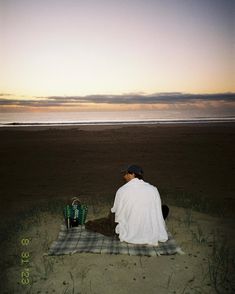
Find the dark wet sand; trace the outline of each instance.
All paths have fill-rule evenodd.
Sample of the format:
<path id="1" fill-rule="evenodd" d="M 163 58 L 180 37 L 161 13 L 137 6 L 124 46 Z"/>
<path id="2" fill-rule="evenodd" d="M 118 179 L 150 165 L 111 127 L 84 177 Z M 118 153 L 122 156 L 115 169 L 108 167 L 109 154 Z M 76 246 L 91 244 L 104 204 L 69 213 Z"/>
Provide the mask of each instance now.
<path id="1" fill-rule="evenodd" d="M 36 127 L 30 128 L 18 128 L 0 129 L 1 142 L 0 147 L 1 162 L 0 171 L 0 188 L 1 212 L 9 214 L 9 208 L 13 213 L 49 199 L 66 199 L 78 194 L 83 199 L 98 199 L 112 202 L 117 188 L 123 184 L 119 171 L 124 166 L 130 163 L 136 163 L 144 167 L 145 175 L 145 180 L 157 186 L 163 198 L 166 191 L 173 193 L 184 193 L 218 200 L 232 213 L 235 202 L 234 168 L 235 124 L 231 123 L 211 124 L 137 126 L 105 127 L 100 126 L 49 128 Z"/>

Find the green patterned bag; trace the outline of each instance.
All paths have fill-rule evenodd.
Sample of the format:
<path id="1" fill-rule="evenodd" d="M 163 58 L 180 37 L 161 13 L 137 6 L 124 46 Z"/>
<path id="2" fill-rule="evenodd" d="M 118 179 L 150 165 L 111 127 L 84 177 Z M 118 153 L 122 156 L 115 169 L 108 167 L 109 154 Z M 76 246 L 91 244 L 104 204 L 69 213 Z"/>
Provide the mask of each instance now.
<path id="1" fill-rule="evenodd" d="M 83 225 L 85 223 L 88 210 L 88 208 L 86 204 L 82 204 L 80 201 L 77 197 L 73 198 L 72 199 L 72 204 L 70 205 L 66 205 L 64 208 L 64 215 L 67 228 L 75 227 L 79 225 Z"/>

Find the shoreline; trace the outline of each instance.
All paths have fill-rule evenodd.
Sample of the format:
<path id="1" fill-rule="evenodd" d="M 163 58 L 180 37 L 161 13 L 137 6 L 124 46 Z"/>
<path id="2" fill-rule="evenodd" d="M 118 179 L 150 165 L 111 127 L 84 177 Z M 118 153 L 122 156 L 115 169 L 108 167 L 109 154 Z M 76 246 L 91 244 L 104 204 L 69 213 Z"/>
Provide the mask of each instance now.
<path id="1" fill-rule="evenodd" d="M 139 124 L 155 124 L 188 123 L 194 123 L 227 122 L 235 122 L 235 117 L 213 117 L 209 118 L 205 117 L 205 118 L 201 117 L 203 118 L 182 118 L 178 119 L 174 118 L 173 119 L 169 118 L 151 119 L 138 120 L 138 119 L 132 120 L 134 119 L 126 120 L 100 120 L 94 121 L 90 120 L 74 121 L 39 121 L 33 121 L 29 122 L 25 121 L 19 122 L 20 121 L 4 122 L 0 122 L 0 126 L 8 126 L 39 125 L 111 125 L 134 124 L 132 125 Z"/>
<path id="2" fill-rule="evenodd" d="M 233 127 L 235 126 L 235 120 L 220 120 L 206 121 L 200 120 L 193 121 L 195 120 L 189 121 L 190 120 L 185 121 L 170 121 L 158 122 L 160 121 L 154 122 L 134 122 L 100 123 L 85 123 L 69 124 L 71 123 L 63 124 L 59 124 L 55 123 L 45 124 L 14 124 L 0 125 L 0 131 L 13 131 L 17 130 L 22 131 L 35 131 L 42 130 L 57 129 L 66 130 L 75 129 L 87 131 L 91 130 L 94 131 L 100 131 L 112 129 L 131 128 L 147 127 L 152 128 L 158 127 L 162 128 L 167 127 L 212 127 L 220 126 Z"/>

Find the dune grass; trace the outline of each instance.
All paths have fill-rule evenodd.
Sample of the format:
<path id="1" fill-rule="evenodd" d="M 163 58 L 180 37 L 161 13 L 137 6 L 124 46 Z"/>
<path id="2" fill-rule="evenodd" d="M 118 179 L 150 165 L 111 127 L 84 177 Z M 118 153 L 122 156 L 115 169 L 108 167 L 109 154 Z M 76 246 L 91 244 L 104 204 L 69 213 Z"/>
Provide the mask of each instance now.
<path id="1" fill-rule="evenodd" d="M 224 239 L 221 243 L 215 236 L 214 240 L 213 249 L 211 254 L 208 260 L 208 270 L 209 278 L 217 294 L 228 293 L 235 293 L 235 252 L 230 248 Z"/>
<path id="2" fill-rule="evenodd" d="M 234 277 L 235 267 L 235 257 L 225 240 L 220 240 L 216 237 L 219 233 L 215 232 L 213 241 L 211 245 L 211 252 L 208 256 L 208 268 L 205 280 L 210 283 L 216 293 L 231 293 L 235 291 Z M 18 215 L 14 222 L 5 223 L 4 225 L 7 230 L 3 230 L 5 238 L 5 242 L 10 242 L 12 238 L 24 236 L 33 227 L 42 227 L 43 221 L 43 215 L 47 214 L 51 215 L 55 215 L 56 220 L 63 220 L 63 208 L 65 204 L 63 200 L 49 201 L 38 205 L 32 206 L 30 210 Z M 164 193 L 164 202 L 167 203 L 177 202 L 177 206 L 182 206 L 186 208 L 185 213 L 179 221 L 179 226 L 183 225 L 192 236 L 192 242 L 201 246 L 207 246 L 209 243 L 209 237 L 193 217 L 193 211 L 197 210 L 201 212 L 206 212 L 212 214 L 216 212 L 216 207 L 209 205 L 205 205 L 191 195 L 179 194 L 171 194 L 170 196 Z M 58 261 L 63 265 L 63 257 L 58 257 L 57 261 L 52 257 L 43 256 L 41 260 L 38 264 L 33 266 L 33 271 L 31 275 L 31 288 L 27 290 L 29 294 L 33 286 L 41 280 L 42 283 L 46 281 L 54 270 Z M 108 209 L 111 205 L 109 200 L 92 199 L 87 201 L 89 209 L 89 215 L 91 218 L 106 214 Z M 50 245 L 50 240 L 47 229 L 42 230 L 36 230 L 35 233 L 40 241 L 40 251 L 47 252 Z M 64 284 L 65 288 L 61 289 L 64 293 L 75 293 L 75 282 L 73 273 L 69 272 L 70 281 L 69 284 Z M 17 266 L 16 261 L 16 257 L 19 252 L 15 251 L 16 256 L 7 257 L 7 261 L 3 259 L 2 269 Z M 191 282 L 185 286 L 182 292 L 186 294 Z M 169 276 L 168 286 L 170 289 L 172 276 Z M 200 293 L 200 289 L 195 288 L 193 293 Z M 176 229 L 172 234 L 177 235 Z M 219 215 L 222 212 L 217 209 Z M 174 195 L 174 202 L 172 199 Z"/>
<path id="3" fill-rule="evenodd" d="M 223 199 L 219 198 L 219 199 L 215 198 L 211 199 L 202 194 L 197 194 L 181 191 L 173 190 L 169 190 L 168 188 L 164 188 L 160 191 L 162 202 L 171 205 L 186 208 L 196 211 L 209 214 L 210 215 L 214 216 L 218 216 L 218 217 L 226 215 L 228 209 L 225 207 Z"/>

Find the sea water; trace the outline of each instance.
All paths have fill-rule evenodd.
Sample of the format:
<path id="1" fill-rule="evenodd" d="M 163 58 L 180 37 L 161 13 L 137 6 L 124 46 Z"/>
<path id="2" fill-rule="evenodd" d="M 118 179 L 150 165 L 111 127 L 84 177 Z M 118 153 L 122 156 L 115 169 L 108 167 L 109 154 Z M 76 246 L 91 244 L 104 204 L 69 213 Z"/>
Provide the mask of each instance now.
<path id="1" fill-rule="evenodd" d="M 0 113 L 0 127 L 8 126 L 17 127 L 15 126 L 57 125 L 104 125 L 127 124 L 150 124 L 185 123 L 195 123 L 202 122 L 200 123 L 221 122 L 235 122 L 235 116 L 198 116 L 198 112 L 194 114 L 190 113 L 175 112 L 143 111 L 95 111 L 65 112 L 59 111 L 61 112 L 16 112 Z"/>

